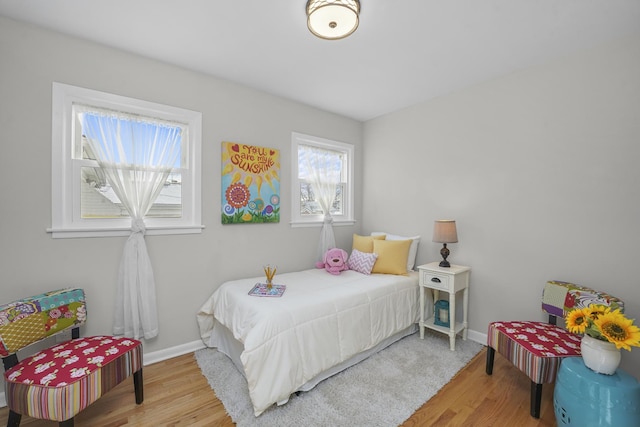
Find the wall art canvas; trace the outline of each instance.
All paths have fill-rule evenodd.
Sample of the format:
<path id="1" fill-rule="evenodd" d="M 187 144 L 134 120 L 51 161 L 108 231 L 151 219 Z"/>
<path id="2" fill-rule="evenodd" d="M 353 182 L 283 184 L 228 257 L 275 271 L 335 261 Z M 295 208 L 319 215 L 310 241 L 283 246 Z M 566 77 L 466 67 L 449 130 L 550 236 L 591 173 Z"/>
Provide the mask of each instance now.
<path id="1" fill-rule="evenodd" d="M 278 223 L 280 219 L 280 183 L 279 179 L 280 163 L 280 152 L 276 149 L 232 142 L 222 142 L 222 224 L 262 223 Z"/>

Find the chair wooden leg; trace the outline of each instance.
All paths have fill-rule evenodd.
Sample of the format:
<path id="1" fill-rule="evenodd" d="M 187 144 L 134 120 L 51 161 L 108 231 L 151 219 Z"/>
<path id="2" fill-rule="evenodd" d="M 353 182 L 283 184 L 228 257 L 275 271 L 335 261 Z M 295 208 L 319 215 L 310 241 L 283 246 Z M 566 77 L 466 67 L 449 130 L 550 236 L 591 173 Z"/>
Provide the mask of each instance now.
<path id="1" fill-rule="evenodd" d="M 492 375 L 495 353 L 495 349 L 491 347 L 487 347 L 486 366 L 486 372 L 488 375 Z"/>
<path id="2" fill-rule="evenodd" d="M 73 417 L 69 419 L 64 421 L 59 422 L 59 427 L 74 427 L 74 419 Z"/>
<path id="3" fill-rule="evenodd" d="M 143 387 L 143 370 L 142 368 L 133 374 L 134 380 L 134 388 L 135 392 L 136 404 L 140 404 L 142 403 L 144 398 Z"/>
<path id="4" fill-rule="evenodd" d="M 540 417 L 540 411 L 542 391 L 542 384 L 535 383 L 534 381 L 531 381 L 531 392 L 530 413 L 532 417 L 539 419 Z"/>
<path id="5" fill-rule="evenodd" d="M 21 419 L 21 414 L 19 414 L 11 410 L 10 409 L 7 423 L 7 427 L 17 427 L 20 425 Z"/>

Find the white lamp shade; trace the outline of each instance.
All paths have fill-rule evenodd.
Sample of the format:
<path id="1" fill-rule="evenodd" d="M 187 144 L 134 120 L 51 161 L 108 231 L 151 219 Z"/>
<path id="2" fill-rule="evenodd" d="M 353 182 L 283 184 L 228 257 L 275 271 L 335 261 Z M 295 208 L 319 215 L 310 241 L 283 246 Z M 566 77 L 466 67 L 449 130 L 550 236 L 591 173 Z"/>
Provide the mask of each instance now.
<path id="1" fill-rule="evenodd" d="M 440 243 L 454 243 L 458 242 L 456 226 L 455 220 L 436 220 L 434 224 L 433 237 L 432 241 Z"/>
<path id="2" fill-rule="evenodd" d="M 357 29 L 359 22 L 359 17 L 360 5 L 358 0 L 309 0 L 307 3 L 308 29 L 315 35 L 324 39 L 334 40 L 343 38 L 351 34 Z"/>

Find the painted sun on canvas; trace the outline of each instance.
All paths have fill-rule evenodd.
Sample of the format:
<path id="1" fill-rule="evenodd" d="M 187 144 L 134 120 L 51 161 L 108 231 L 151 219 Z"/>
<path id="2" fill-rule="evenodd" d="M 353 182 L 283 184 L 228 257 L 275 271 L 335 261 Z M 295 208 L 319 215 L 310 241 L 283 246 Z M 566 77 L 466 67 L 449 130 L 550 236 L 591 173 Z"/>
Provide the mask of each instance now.
<path id="1" fill-rule="evenodd" d="M 230 142 L 222 142 L 222 224 L 260 223 L 277 223 L 280 219 L 280 183 L 279 179 L 280 161 L 280 153 L 277 149 Z"/>

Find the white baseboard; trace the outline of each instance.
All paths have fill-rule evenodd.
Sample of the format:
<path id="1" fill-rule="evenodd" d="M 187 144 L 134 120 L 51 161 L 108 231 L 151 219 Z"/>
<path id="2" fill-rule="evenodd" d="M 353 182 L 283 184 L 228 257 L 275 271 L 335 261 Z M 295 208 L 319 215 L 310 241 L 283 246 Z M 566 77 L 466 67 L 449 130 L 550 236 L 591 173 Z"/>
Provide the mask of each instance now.
<path id="1" fill-rule="evenodd" d="M 149 353 L 145 353 L 143 357 L 143 364 L 146 366 L 159 362 L 183 355 L 192 352 L 194 352 L 205 347 L 205 346 L 202 340 L 198 340 L 165 349 Z"/>
<path id="2" fill-rule="evenodd" d="M 200 340 L 191 342 L 153 352 L 143 354 L 143 364 L 146 366 L 169 359 L 193 352 L 205 347 L 204 343 Z M 0 394 L 0 407 L 6 407 L 7 405 L 4 390 Z"/>
<path id="3" fill-rule="evenodd" d="M 485 346 L 487 345 L 487 335 L 486 333 L 482 333 L 472 330 L 468 330 L 468 333 L 467 338 Z"/>

